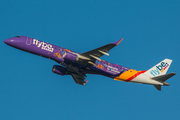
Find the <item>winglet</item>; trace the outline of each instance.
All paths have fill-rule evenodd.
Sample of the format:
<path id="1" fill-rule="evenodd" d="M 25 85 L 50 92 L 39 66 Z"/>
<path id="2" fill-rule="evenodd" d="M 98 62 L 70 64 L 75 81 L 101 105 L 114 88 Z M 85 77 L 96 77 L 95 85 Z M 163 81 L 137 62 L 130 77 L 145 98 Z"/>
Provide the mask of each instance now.
<path id="1" fill-rule="evenodd" d="M 86 80 L 83 84 L 84 85 L 90 80 Z"/>
<path id="2" fill-rule="evenodd" d="M 116 46 L 125 38 L 123 38 L 121 39 L 116 42 L 112 43 L 113 44 L 117 45 Z"/>

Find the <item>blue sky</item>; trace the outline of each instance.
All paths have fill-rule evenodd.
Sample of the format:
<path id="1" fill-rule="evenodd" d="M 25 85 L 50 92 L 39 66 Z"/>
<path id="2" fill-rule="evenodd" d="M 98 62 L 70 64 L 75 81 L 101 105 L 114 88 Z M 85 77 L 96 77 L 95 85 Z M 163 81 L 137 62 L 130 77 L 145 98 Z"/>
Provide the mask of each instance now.
<path id="1" fill-rule="evenodd" d="M 179 88 L 180 80 L 179 73 L 180 59 L 179 55 L 180 21 L 180 1 L 176 0 L 153 0 L 149 1 L 139 0 L 120 1 L 116 0 L 93 0 L 89 1 L 79 0 L 59 0 L 50 1 L 38 0 L 34 1 L 30 0 L 0 0 L 0 17 L 1 55 L 0 70 L 1 74 L 0 85 L 0 119 L 3 120 L 56 120 L 92 120 L 96 119 L 109 120 L 117 120 L 121 119 L 125 120 L 134 119 L 147 120 L 158 119 L 170 120 L 168 119 L 180 120 L 180 106 L 179 102 L 180 86 Z M 71 76 L 62 76 L 52 73 L 52 66 L 58 63 L 53 61 L 34 55 L 18 50 L 4 44 L 3 40 L 18 35 L 22 35 L 34 38 L 60 46 L 82 53 L 112 42 L 115 42 L 121 38 L 125 38 L 120 44 L 109 52 L 110 56 L 102 56 L 104 60 L 138 70 L 147 70 L 161 61 L 166 58 L 172 59 L 173 61 L 168 72 L 176 72 L 177 75 L 168 80 L 170 87 L 163 87 L 161 92 L 157 91 L 153 86 L 120 82 L 103 76 L 91 75 L 87 75 L 88 82 L 84 87 L 75 83 Z"/>

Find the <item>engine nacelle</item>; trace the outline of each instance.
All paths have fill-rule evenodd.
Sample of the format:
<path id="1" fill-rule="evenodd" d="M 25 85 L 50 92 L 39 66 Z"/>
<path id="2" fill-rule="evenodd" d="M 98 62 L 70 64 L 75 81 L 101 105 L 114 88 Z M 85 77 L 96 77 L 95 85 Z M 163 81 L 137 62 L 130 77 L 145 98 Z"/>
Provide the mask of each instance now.
<path id="1" fill-rule="evenodd" d="M 68 75 L 68 73 L 67 69 L 61 66 L 55 65 L 54 65 L 52 69 L 52 72 L 60 75 Z"/>
<path id="2" fill-rule="evenodd" d="M 75 54 L 69 52 L 65 52 L 63 56 L 63 60 L 64 59 L 74 62 L 79 60 L 78 56 Z"/>

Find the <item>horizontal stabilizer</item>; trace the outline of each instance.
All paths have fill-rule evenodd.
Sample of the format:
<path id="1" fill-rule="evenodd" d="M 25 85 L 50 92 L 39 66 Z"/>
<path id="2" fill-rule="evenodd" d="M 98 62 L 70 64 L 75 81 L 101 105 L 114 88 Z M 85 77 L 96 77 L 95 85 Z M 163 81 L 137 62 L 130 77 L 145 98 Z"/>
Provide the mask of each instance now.
<path id="1" fill-rule="evenodd" d="M 154 86 L 157 90 L 161 91 L 161 86 L 159 85 L 154 85 Z"/>
<path id="2" fill-rule="evenodd" d="M 170 73 L 168 74 L 162 75 L 155 77 L 152 78 L 152 79 L 162 83 L 166 81 L 168 79 L 177 74 L 175 73 Z"/>

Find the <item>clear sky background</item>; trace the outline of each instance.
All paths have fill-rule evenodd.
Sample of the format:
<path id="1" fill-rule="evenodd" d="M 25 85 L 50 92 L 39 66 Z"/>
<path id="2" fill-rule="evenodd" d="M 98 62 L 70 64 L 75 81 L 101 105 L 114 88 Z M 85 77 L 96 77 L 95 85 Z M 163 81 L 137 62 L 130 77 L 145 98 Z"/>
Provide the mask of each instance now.
<path id="1" fill-rule="evenodd" d="M 100 120 L 127 120 L 131 119 L 150 120 L 154 119 L 157 120 L 180 120 L 180 76 L 179 78 L 180 56 L 180 4 L 180 0 L 131 0 L 127 1 L 113 0 L 49 0 L 0 0 L 0 32 L 1 42 L 0 53 L 1 57 L 0 68 L 0 120 L 93 120 L 95 119 Z M 52 73 L 52 66 L 58 63 L 51 60 L 18 50 L 7 45 L 3 41 L 6 39 L 18 35 L 22 35 L 31 37 L 76 51 L 82 53 L 118 40 L 124 38 L 120 44 L 109 52 L 110 56 L 104 56 L 101 58 L 107 61 L 138 70 L 147 70 L 161 61 L 166 58 L 172 59 L 173 61 L 168 73 L 176 71 L 177 75 L 169 79 L 170 86 L 166 87 L 162 87 L 162 91 L 157 91 L 153 86 L 121 82 L 103 76 L 91 75 L 87 75 L 88 82 L 84 87 L 75 83 L 71 76 L 62 76 Z"/>

